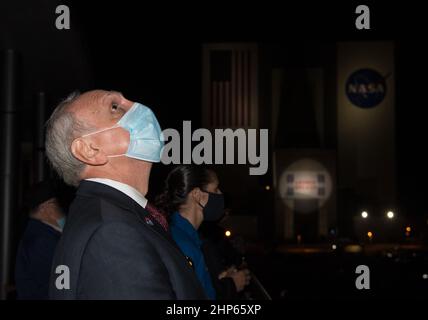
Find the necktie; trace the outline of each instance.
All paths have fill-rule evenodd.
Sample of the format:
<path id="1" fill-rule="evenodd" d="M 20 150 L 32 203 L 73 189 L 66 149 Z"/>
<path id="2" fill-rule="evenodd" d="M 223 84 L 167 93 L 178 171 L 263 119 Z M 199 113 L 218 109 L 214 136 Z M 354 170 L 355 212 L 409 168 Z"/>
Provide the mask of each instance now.
<path id="1" fill-rule="evenodd" d="M 166 218 L 164 214 L 159 211 L 155 206 L 148 202 L 147 203 L 145 209 L 149 212 L 150 216 L 157 222 L 158 222 L 161 227 L 167 232 L 168 232 L 168 223 Z"/>

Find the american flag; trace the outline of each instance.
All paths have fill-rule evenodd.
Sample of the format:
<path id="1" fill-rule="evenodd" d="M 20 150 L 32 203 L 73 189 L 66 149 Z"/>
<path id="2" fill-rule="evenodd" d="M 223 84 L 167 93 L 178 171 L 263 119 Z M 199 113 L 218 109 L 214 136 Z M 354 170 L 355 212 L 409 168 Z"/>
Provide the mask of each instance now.
<path id="1" fill-rule="evenodd" d="M 214 45 L 212 44 L 205 47 L 204 53 L 205 57 L 204 62 L 204 107 L 205 111 L 204 124 L 211 128 L 246 128 L 257 127 L 257 123 L 256 119 L 258 102 L 257 73 L 257 47 L 253 45 L 226 44 Z"/>

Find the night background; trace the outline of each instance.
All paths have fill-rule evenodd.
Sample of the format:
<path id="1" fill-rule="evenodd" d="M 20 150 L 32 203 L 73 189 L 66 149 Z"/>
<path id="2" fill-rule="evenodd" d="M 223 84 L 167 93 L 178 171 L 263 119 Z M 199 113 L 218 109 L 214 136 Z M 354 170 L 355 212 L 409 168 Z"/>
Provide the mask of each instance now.
<path id="1" fill-rule="evenodd" d="M 184 120 L 192 120 L 192 128 L 269 128 L 269 169 L 264 176 L 248 176 L 249 165 L 215 165 L 230 214 L 223 227 L 231 232 L 231 241 L 239 247 L 251 268 L 273 299 L 335 298 L 428 298 L 428 225 L 426 151 L 426 79 L 428 50 L 425 42 L 426 30 L 420 8 L 369 2 L 371 30 L 356 30 L 355 25 L 355 8 L 359 3 L 332 5 L 313 4 L 223 3 L 211 1 L 194 4 L 159 3 L 156 7 L 136 2 L 44 1 L 4 1 L 0 3 L 0 20 L 2 144 L 1 190 L 2 206 L 2 298 L 14 299 L 13 271 L 16 248 L 24 228 L 27 214 L 22 205 L 26 190 L 40 179 L 55 176 L 45 161 L 39 161 L 43 148 L 40 138 L 40 118 L 45 122 L 57 104 L 71 92 L 98 89 L 121 91 L 127 99 L 140 102 L 152 108 L 163 128 L 175 128 L 181 133 Z M 206 96 L 214 82 L 233 82 L 229 75 L 236 56 L 234 52 L 247 52 L 248 79 L 256 78 L 257 96 L 247 111 L 258 116 L 245 123 L 229 125 L 225 119 L 222 126 L 211 118 L 215 104 Z M 363 61 L 352 67 L 353 51 L 358 59 L 376 60 L 392 74 L 380 72 L 385 78 L 387 88 L 385 100 L 372 108 L 355 108 L 356 112 L 367 112 L 388 104 L 388 110 L 362 122 L 338 111 L 346 96 L 340 92 L 340 78 L 349 78 L 348 67 L 354 71 L 365 67 Z M 301 159 L 314 159 L 316 172 L 327 172 L 331 180 L 331 193 L 307 205 L 301 200 L 294 201 L 291 208 L 281 195 L 281 174 L 293 167 L 290 179 L 298 179 L 298 172 L 307 172 Z M 14 50 L 16 84 L 14 94 L 16 134 L 11 138 L 6 126 L 7 58 L 9 48 Z M 153 199 L 162 189 L 165 176 L 172 167 L 159 164 L 153 166 L 148 197 Z M 370 267 L 371 290 L 355 289 L 355 268 L 362 263 Z M 55 29 L 55 9 L 60 3 L 70 7 L 71 30 Z M 13 152 L 12 171 L 5 172 L 6 152 Z M 65 202 L 72 197 L 73 189 L 62 185 Z M 242 93 L 252 96 L 250 84 Z M 391 210 L 393 217 L 385 216 Z"/>

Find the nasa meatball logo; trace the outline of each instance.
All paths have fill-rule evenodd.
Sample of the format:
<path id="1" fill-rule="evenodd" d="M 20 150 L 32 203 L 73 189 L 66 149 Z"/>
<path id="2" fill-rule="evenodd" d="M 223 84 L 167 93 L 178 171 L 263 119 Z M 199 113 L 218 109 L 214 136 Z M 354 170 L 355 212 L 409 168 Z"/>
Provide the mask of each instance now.
<path id="1" fill-rule="evenodd" d="M 352 104 L 361 108 L 371 108 L 375 107 L 381 103 L 384 99 L 386 94 L 386 85 L 385 78 L 381 74 L 376 71 L 372 69 L 359 69 L 350 75 L 346 83 L 346 93 L 348 98 Z"/>

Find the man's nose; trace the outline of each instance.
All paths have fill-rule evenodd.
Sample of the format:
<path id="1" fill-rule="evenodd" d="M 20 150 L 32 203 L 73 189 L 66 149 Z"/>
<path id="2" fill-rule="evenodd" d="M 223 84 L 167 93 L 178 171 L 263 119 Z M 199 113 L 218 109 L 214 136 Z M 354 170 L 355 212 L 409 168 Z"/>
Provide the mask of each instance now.
<path id="1" fill-rule="evenodd" d="M 126 99 L 127 98 L 124 98 L 123 103 L 122 103 L 124 107 L 125 110 L 127 111 L 133 106 L 134 102 Z"/>

